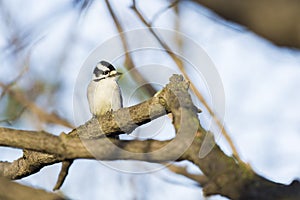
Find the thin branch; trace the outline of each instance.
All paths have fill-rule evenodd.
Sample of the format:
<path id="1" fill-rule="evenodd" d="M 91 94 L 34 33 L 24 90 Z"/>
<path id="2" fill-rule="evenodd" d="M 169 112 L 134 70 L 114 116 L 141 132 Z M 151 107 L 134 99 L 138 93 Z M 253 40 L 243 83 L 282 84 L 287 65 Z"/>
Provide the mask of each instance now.
<path id="1" fill-rule="evenodd" d="M 24 67 L 14 80 L 9 83 L 10 84 L 4 85 L 2 86 L 3 90 L 0 96 L 0 100 L 4 97 L 7 92 L 21 79 L 26 72 L 28 72 L 29 68 L 29 54 L 25 62 L 25 66 Z M 18 113 L 11 117 L 6 119 L 0 120 L 0 122 L 5 122 L 11 125 L 13 121 L 14 121 L 20 117 L 24 112 L 26 109 L 26 107 L 23 107 Z"/>
<path id="2" fill-rule="evenodd" d="M 56 114 L 54 113 L 47 113 L 41 108 L 34 103 L 27 99 L 27 98 L 24 93 L 20 91 L 16 91 L 9 87 L 5 84 L 0 82 L 0 87 L 7 90 L 8 93 L 17 101 L 22 105 L 35 114 L 39 117 L 39 119 L 47 123 L 59 124 L 60 125 L 70 128 L 74 128 L 67 120 L 63 119 Z"/>
<path id="3" fill-rule="evenodd" d="M 139 70 L 131 70 L 135 68 L 135 65 L 133 60 L 129 52 L 129 47 L 126 40 L 124 30 L 114 10 L 113 9 L 109 0 L 105 0 L 108 10 L 113 20 L 121 38 L 121 39 L 125 54 L 125 61 L 124 65 L 127 70 L 131 72 L 132 77 L 139 83 L 146 83 L 149 81 L 146 81 L 142 75 L 137 71 Z M 149 96 L 153 96 L 156 92 L 156 89 L 150 84 L 144 85 L 144 86 Z"/>
<path id="4" fill-rule="evenodd" d="M 53 191 L 58 190 L 60 189 L 64 182 L 69 172 L 69 168 L 70 168 L 74 160 L 70 160 L 62 162 L 62 165 L 61 170 L 58 177 L 57 181 L 53 189 Z"/>
<path id="5" fill-rule="evenodd" d="M 182 60 L 175 54 L 173 52 L 171 49 L 156 33 L 149 22 L 146 19 L 140 10 L 137 8 L 135 0 L 133 0 L 133 4 L 132 8 L 135 13 L 136 13 L 138 17 L 143 23 L 143 24 L 149 28 L 149 30 L 160 44 L 166 51 L 176 64 L 182 73 L 186 80 L 190 81 L 190 87 L 200 101 L 204 106 L 209 113 L 213 118 L 219 128 L 220 128 L 221 132 L 229 144 L 233 152 L 233 156 L 241 163 L 245 163 L 239 158 L 238 152 L 231 138 L 221 122 L 217 116 L 210 107 L 205 99 L 190 79 L 184 68 Z"/>
<path id="6" fill-rule="evenodd" d="M 193 174 L 189 172 L 188 173 L 187 167 L 183 167 L 177 166 L 173 164 L 169 164 L 171 165 L 167 165 L 167 168 L 171 171 L 177 174 L 182 175 L 190 179 L 195 181 L 202 186 L 206 185 L 209 181 L 207 177 L 204 175 Z"/>
<path id="7" fill-rule="evenodd" d="M 22 91 L 18 91 L 16 92 L 12 87 L 17 84 L 17 83 L 29 69 L 29 61 L 30 57 L 28 52 L 28 54 L 25 60 L 25 64 L 23 68 L 16 78 L 8 84 L 5 84 L 0 82 L 0 86 L 3 90 L 0 96 L 0 100 L 7 93 L 13 97 L 16 101 L 20 103 L 23 107 L 22 111 L 10 119 L 5 119 L 0 121 L 5 121 L 9 123 L 10 123 L 11 120 L 14 120 L 22 114 L 25 109 L 27 109 L 38 116 L 40 120 L 45 122 L 48 123 L 58 124 L 73 129 L 75 127 L 66 120 L 62 118 L 55 113 L 47 113 L 41 108 L 34 103 L 34 102 L 30 101 Z"/>
<path id="8" fill-rule="evenodd" d="M 157 21 L 158 18 L 164 13 L 170 9 L 176 6 L 177 6 L 180 1 L 181 0 L 175 0 L 175 1 L 171 3 L 171 4 L 164 8 L 163 8 L 157 12 L 155 14 L 152 18 L 150 23 L 148 23 L 152 26 L 155 21 Z"/>
<path id="9" fill-rule="evenodd" d="M 23 76 L 26 72 L 28 72 L 29 67 L 30 66 L 26 65 L 24 67 L 15 79 L 8 84 L 4 85 L 6 86 L 1 88 L 3 88 L 3 90 L 0 96 L 0 99 L 4 97 L 3 96 L 7 93 L 9 89 L 17 83 Z"/>
<path id="10" fill-rule="evenodd" d="M 23 107 L 20 111 L 13 116 L 5 119 L 0 120 L 0 123 L 5 122 L 10 125 L 12 125 L 12 124 L 15 120 L 19 119 L 22 114 L 23 114 L 26 109 L 26 107 Z"/>

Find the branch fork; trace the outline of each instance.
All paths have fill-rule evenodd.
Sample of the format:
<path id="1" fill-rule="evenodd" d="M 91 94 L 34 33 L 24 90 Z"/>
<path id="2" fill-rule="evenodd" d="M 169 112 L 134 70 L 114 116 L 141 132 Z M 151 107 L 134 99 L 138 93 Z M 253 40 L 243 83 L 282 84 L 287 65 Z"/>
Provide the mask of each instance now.
<path id="1" fill-rule="evenodd" d="M 74 159 L 127 160 L 136 160 L 160 163 L 185 160 L 191 161 L 205 174 L 199 178 L 194 176 L 187 176 L 198 182 L 202 187 L 205 195 L 219 194 L 232 199 L 300 199 L 300 185 L 298 181 L 290 185 L 275 183 L 260 176 L 249 168 L 236 161 L 233 157 L 227 156 L 215 142 L 212 134 L 201 127 L 197 114 L 198 110 L 193 104 L 188 92 L 189 84 L 179 75 L 173 75 L 170 79 L 170 83 L 150 99 L 137 105 L 116 111 L 111 114 L 92 119 L 86 123 L 74 129 L 70 133 L 57 136 L 41 131 L 29 131 L 6 128 L 0 128 L 0 145 L 17 148 L 25 149 L 24 156 L 11 163 L 7 162 L 0 162 L 0 175 L 13 180 L 22 178 L 35 173 L 44 167 L 59 162 L 63 162 L 63 170 L 55 188 L 58 189 L 62 184 L 68 172 L 69 166 Z M 141 141 L 134 140 L 130 141 L 120 140 L 104 137 L 110 135 L 117 135 L 130 132 L 139 126 L 168 113 L 172 113 L 173 123 L 176 133 L 175 139 L 164 141 L 149 140 Z M 207 135 L 211 138 L 210 142 L 215 146 L 203 157 L 198 156 Z M 184 170 L 178 173 L 187 173 Z"/>

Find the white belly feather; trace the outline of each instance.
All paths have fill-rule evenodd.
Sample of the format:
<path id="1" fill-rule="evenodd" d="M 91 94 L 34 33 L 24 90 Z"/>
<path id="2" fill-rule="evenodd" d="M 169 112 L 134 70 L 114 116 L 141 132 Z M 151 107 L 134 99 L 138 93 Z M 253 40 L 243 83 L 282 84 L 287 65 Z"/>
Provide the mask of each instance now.
<path id="1" fill-rule="evenodd" d="M 113 111 L 117 110 L 122 107 L 122 101 L 121 92 L 119 87 L 115 79 L 116 78 L 107 78 L 97 82 L 93 81 L 89 84 L 88 89 L 88 98 L 90 110 L 93 115 L 97 116 L 106 114 L 109 111 L 113 110 Z"/>

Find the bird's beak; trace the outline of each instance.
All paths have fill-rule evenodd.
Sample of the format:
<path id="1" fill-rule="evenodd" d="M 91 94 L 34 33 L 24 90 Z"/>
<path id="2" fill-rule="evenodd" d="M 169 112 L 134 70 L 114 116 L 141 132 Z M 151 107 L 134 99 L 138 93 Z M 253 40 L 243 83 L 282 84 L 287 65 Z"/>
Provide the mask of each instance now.
<path id="1" fill-rule="evenodd" d="M 120 76 L 124 73 L 118 72 L 114 75 L 116 76 Z"/>
<path id="2" fill-rule="evenodd" d="M 109 76 L 110 77 L 117 77 L 123 74 L 121 73 L 116 71 L 112 71 Z"/>

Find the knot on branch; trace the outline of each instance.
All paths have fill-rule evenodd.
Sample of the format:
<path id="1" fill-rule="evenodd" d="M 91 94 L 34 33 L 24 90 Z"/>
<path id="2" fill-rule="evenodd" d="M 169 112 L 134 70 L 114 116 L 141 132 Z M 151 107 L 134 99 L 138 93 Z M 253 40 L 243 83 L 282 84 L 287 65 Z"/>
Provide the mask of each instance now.
<path id="1" fill-rule="evenodd" d="M 169 111 L 181 108 L 185 108 L 191 110 L 197 114 L 198 110 L 194 105 L 191 99 L 190 95 L 187 90 L 189 89 L 189 82 L 185 80 L 184 79 L 182 75 L 180 75 L 174 74 L 170 79 L 170 84 L 169 82 L 163 90 L 162 89 L 161 95 L 165 101 L 166 102 L 166 106 L 165 107 L 167 110 L 172 109 Z"/>

